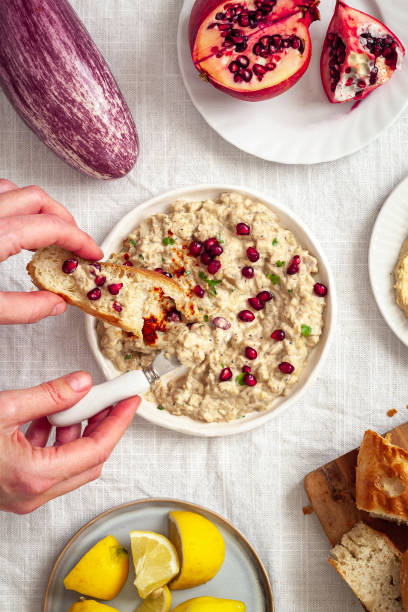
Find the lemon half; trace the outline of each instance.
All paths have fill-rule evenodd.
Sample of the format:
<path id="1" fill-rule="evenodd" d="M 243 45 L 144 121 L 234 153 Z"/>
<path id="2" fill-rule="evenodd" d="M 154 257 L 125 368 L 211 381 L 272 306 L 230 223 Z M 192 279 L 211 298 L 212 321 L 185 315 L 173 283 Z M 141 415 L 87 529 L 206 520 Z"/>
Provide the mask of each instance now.
<path id="1" fill-rule="evenodd" d="M 135 612 L 168 612 L 170 608 L 171 604 L 171 594 L 167 586 L 152 592 L 143 602 L 141 605 L 136 608 Z"/>
<path id="2" fill-rule="evenodd" d="M 144 599 L 157 589 L 169 583 L 172 578 L 178 574 L 179 570 L 179 562 L 176 550 L 170 541 L 164 536 L 157 533 L 146 531 L 130 531 L 132 553 L 136 576 L 134 583 L 141 598 Z"/>
<path id="3" fill-rule="evenodd" d="M 69 609 L 68 612 L 119 612 L 116 608 L 91 600 L 83 599 L 73 604 Z"/>

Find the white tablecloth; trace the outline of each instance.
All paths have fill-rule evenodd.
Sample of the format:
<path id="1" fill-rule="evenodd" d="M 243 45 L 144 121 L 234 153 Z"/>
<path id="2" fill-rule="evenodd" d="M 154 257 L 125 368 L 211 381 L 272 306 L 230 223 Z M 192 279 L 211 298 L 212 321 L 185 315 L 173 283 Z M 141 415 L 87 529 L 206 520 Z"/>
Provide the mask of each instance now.
<path id="1" fill-rule="evenodd" d="M 366 149 L 344 160 L 314 166 L 287 166 L 262 161 L 236 150 L 211 130 L 193 107 L 181 81 L 176 58 L 176 29 L 181 0 L 158 0 L 144 4 L 135 0 L 78 0 L 72 1 L 114 72 L 134 114 L 141 141 L 141 155 L 131 175 L 117 182 L 99 182 L 79 175 L 51 154 L 22 123 L 0 94 L 0 175 L 21 185 L 38 184 L 69 208 L 83 228 L 100 242 L 115 222 L 135 205 L 167 189 L 196 183 L 227 182 L 259 189 L 294 209 L 318 236 L 334 269 L 339 297 L 339 316 L 334 343 L 319 378 L 298 404 L 257 431 L 231 438 L 210 440 L 190 438 L 157 428 L 137 417 L 111 457 L 98 481 L 53 502 L 30 515 L 18 516 L 0 513 L 0 611 L 10 612 L 40 611 L 48 575 L 59 550 L 81 525 L 100 512 L 127 501 L 148 496 L 165 496 L 190 500 L 212 508 L 229 518 L 253 543 L 270 571 L 278 612 L 342 612 L 359 609 L 359 604 L 327 563 L 329 544 L 315 515 L 303 516 L 302 507 L 308 502 L 302 486 L 305 473 L 358 445 L 366 427 L 382 432 L 407 420 L 408 382 L 406 374 L 408 351 L 386 326 L 376 306 L 369 284 L 367 264 L 368 239 L 379 207 L 392 188 L 408 173 L 408 112 Z M 70 308 L 64 316 L 46 320 L 33 326 L 0 327 L 0 389 L 24 388 L 79 368 L 89 369 L 97 382 L 103 380 L 84 339 L 82 314 Z M 28 289 L 30 284 L 24 268 L 28 255 L 20 255 L 0 265 L 0 289 Z M 399 409 L 393 420 L 385 414 L 389 408 Z"/>

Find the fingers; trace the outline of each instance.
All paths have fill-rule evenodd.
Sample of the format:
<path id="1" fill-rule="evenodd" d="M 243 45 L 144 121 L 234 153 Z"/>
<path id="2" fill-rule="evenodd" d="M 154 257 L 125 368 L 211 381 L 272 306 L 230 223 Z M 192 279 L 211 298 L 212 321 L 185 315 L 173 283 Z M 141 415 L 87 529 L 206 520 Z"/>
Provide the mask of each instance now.
<path id="1" fill-rule="evenodd" d="M 52 469 L 52 473 L 56 480 L 66 480 L 105 462 L 131 422 L 140 401 L 140 397 L 133 397 L 118 403 L 107 417 L 99 423 L 95 430 L 86 436 L 58 447 L 44 449 L 44 459 Z"/>
<path id="2" fill-rule="evenodd" d="M 34 186 L 25 187 L 20 189 L 12 183 L 8 181 L 0 181 L 0 218 L 14 216 L 36 214 L 52 214 L 57 216 L 76 226 L 75 218 L 60 204 L 53 199 L 43 190 L 40 187 Z"/>
<path id="3" fill-rule="evenodd" d="M 65 301 L 62 297 L 47 291 L 37 291 L 33 292 L 0 292 L 0 324 L 26 324 L 36 322 L 46 317 L 59 315 L 65 312 L 67 306 Z"/>
<path id="4" fill-rule="evenodd" d="M 68 408 L 77 403 L 89 390 L 92 384 L 92 379 L 88 372 L 79 371 L 29 389 L 5 391 L 0 393 L 0 397 L 5 408 L 0 412 L 0 421 L 3 427 L 11 431 L 16 427 L 35 419 L 43 417 Z"/>
<path id="5" fill-rule="evenodd" d="M 10 256 L 18 253 L 23 249 L 36 249 L 54 244 L 74 252 L 80 256 L 89 259 L 99 259 L 103 257 L 103 253 L 90 236 L 71 223 L 53 214 L 29 215 L 1 218 L 0 223 L 0 261 L 6 259 Z"/>
<path id="6" fill-rule="evenodd" d="M 46 417 L 42 417 L 33 421 L 26 432 L 26 438 L 30 444 L 34 447 L 42 447 L 46 446 L 52 426 Z"/>
<path id="7" fill-rule="evenodd" d="M 113 408 L 112 405 L 104 410 L 98 413 L 89 419 L 88 418 L 88 423 L 83 433 L 83 436 L 89 436 L 97 427 L 100 422 L 110 414 Z"/>
<path id="8" fill-rule="evenodd" d="M 82 425 L 79 423 L 71 426 L 61 427 L 56 427 L 56 435 L 55 446 L 59 446 L 68 443 L 81 437 Z"/>

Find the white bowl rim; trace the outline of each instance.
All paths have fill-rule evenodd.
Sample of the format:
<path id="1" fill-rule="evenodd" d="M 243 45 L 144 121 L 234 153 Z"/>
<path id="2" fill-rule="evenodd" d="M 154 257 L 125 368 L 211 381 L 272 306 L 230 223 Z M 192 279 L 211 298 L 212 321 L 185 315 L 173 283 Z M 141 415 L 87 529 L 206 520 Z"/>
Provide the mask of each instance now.
<path id="1" fill-rule="evenodd" d="M 337 312 L 337 304 L 334 277 L 329 263 L 316 238 L 296 214 L 255 189 L 229 184 L 197 184 L 167 191 L 139 204 L 118 221 L 102 242 L 101 247 L 107 256 L 118 247 L 129 232 L 129 228 L 136 227 L 139 221 L 136 217 L 147 216 L 149 209 L 161 205 L 164 209 L 179 198 L 194 201 L 215 196 L 227 192 L 235 192 L 264 203 L 276 213 L 285 227 L 286 222 L 282 220 L 282 216 L 288 218 L 291 231 L 296 235 L 298 231 L 303 232 L 311 246 L 306 246 L 318 259 L 320 275 L 325 277 L 330 290 L 325 311 L 325 325 L 322 339 L 313 351 L 306 367 L 311 370 L 306 379 L 303 375 L 288 396 L 278 398 L 275 402 L 280 402 L 279 406 L 260 413 L 253 413 L 246 418 L 227 422 L 208 423 L 197 421 L 185 416 L 176 416 L 164 411 L 158 411 L 155 405 L 143 399 L 136 414 L 153 424 L 185 434 L 201 437 L 220 437 L 246 432 L 262 425 L 274 417 L 278 416 L 298 399 L 315 379 L 329 349 Z M 95 328 L 95 319 L 89 315 L 85 315 L 86 336 L 92 352 L 106 379 L 113 379 L 112 370 L 114 366 L 99 350 Z M 311 367 L 311 362 L 314 351 L 320 351 L 320 355 Z M 200 198 L 200 193 L 207 194 Z M 119 371 L 115 369 L 118 376 Z"/>

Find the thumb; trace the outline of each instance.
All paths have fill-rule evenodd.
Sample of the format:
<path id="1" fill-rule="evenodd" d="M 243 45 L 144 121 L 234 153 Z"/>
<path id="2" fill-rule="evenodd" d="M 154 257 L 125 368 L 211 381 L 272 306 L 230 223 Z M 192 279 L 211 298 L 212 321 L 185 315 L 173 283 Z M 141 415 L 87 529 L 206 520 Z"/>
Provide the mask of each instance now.
<path id="1" fill-rule="evenodd" d="M 34 323 L 46 317 L 61 314 L 66 310 L 66 303 L 60 296 L 47 291 L 36 291 L 34 292 L 0 292 L 0 324 L 7 324 Z"/>
<path id="2" fill-rule="evenodd" d="M 0 420 L 8 427 L 19 426 L 29 421 L 61 411 L 74 405 L 91 389 L 92 381 L 90 374 L 84 371 L 78 371 L 57 379 L 43 383 L 38 386 L 22 390 L 15 390 L 0 392 L 0 403 L 3 407 L 0 413 Z"/>

